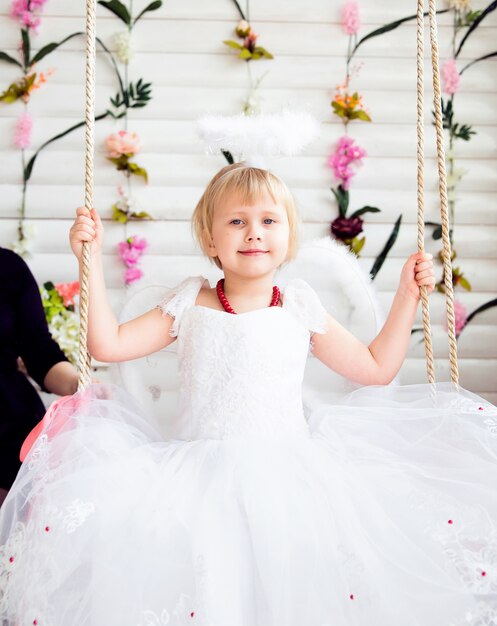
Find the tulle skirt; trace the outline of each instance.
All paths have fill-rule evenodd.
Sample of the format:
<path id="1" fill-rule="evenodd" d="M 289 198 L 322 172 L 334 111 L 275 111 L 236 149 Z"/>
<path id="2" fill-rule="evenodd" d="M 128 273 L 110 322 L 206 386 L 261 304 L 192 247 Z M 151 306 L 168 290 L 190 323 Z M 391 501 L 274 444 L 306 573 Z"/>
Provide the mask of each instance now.
<path id="1" fill-rule="evenodd" d="M 463 388 L 458 393 L 450 383 L 394 387 L 369 386 L 352 392 L 338 404 L 320 406 L 310 415 L 308 436 L 245 436 L 241 439 L 162 440 L 159 431 L 125 391 L 113 386 L 94 385 L 62 404 L 31 450 L 0 513 L 0 623 L 10 626 L 155 626 L 171 625 L 248 626 L 484 626 L 497 625 L 497 408 Z"/>

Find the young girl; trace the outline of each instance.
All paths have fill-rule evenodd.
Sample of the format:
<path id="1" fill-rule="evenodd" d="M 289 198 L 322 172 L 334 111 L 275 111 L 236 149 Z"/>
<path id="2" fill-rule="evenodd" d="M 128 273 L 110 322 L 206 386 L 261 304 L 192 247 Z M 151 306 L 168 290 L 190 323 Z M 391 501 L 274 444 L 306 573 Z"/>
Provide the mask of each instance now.
<path id="1" fill-rule="evenodd" d="M 212 288 L 203 277 L 188 278 L 167 294 L 154 310 L 119 326 L 106 298 L 101 257 L 103 230 L 98 214 L 79 209 L 69 240 L 79 259 L 83 241 L 91 242 L 89 352 L 107 362 L 142 357 L 177 340 L 181 389 L 177 438 L 164 441 L 148 416 L 142 416 L 128 393 L 114 386 L 95 385 L 69 399 L 57 411 L 25 461 L 0 515 L 0 615 L 6 625 L 95 626 L 155 626 L 184 624 L 218 626 L 478 626 L 497 624 L 497 409 L 476 395 L 447 383 L 387 387 L 405 358 L 421 285 L 432 291 L 435 279 L 430 254 L 414 253 L 403 266 L 398 289 L 383 329 L 369 346 L 363 345 L 326 313 L 311 286 L 300 280 L 290 281 L 282 294 L 274 284 L 275 271 L 295 254 L 297 221 L 293 199 L 283 182 L 270 172 L 240 163 L 223 168 L 208 185 L 192 218 L 201 249 L 222 269 L 225 278 Z M 351 393 L 339 404 L 318 407 L 305 421 L 300 388 L 309 349 L 330 368 L 366 386 Z"/>

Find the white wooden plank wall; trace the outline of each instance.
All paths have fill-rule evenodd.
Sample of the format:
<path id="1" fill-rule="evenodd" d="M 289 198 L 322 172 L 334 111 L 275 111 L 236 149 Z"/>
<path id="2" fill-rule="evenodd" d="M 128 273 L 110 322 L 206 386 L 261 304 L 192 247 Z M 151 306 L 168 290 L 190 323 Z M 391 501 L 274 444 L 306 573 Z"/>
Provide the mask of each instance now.
<path id="1" fill-rule="evenodd" d="M 136 160 L 149 170 L 150 184 L 134 181 L 134 194 L 142 208 L 157 218 L 157 222 L 128 225 L 128 234 L 144 234 L 151 245 L 142 263 L 149 281 L 170 284 L 188 274 L 202 272 L 214 279 L 216 272 L 198 253 L 190 236 L 189 215 L 208 180 L 225 162 L 223 158 L 205 155 L 195 133 L 195 118 L 208 111 L 239 113 L 247 91 L 246 67 L 221 41 L 232 37 L 238 15 L 230 0 L 166 0 L 162 8 L 141 21 L 133 33 L 137 52 L 130 66 L 130 80 L 141 78 L 153 81 L 153 100 L 146 108 L 130 111 L 129 129 L 139 132 L 145 148 Z M 273 169 L 282 175 L 294 192 L 304 220 L 304 239 L 325 235 L 337 211 L 329 187 L 336 184 L 325 161 L 343 130 L 329 105 L 336 85 L 343 81 L 347 40 L 340 27 L 341 2 L 315 1 L 251 0 L 250 17 L 261 44 L 275 54 L 274 62 L 257 61 L 251 66 L 255 77 L 269 69 L 260 91 L 266 113 L 292 103 L 312 111 L 322 123 L 322 135 L 302 157 L 275 161 Z M 366 242 L 362 262 L 367 269 L 381 249 L 399 213 L 404 213 L 400 236 L 375 282 L 385 308 L 390 305 L 404 259 L 416 249 L 415 70 L 415 26 L 413 22 L 364 44 L 356 59 L 364 65 L 354 84 L 363 95 L 374 124 L 352 123 L 350 133 L 369 154 L 351 187 L 352 208 L 368 204 L 381 207 L 382 213 L 366 216 Z M 497 131 L 495 61 L 485 61 L 470 69 L 463 77 L 456 101 L 456 120 L 472 124 L 478 133 L 467 145 L 458 144 L 458 165 L 469 171 L 458 187 L 455 240 L 461 266 L 474 288 L 470 294 L 458 288 L 455 296 L 471 310 L 496 295 L 497 277 L 496 143 Z M 75 280 L 76 264 L 70 253 L 67 236 L 74 208 L 83 202 L 83 133 L 79 130 L 42 152 L 29 185 L 26 215 L 37 231 L 30 265 L 39 282 Z M 56 69 L 54 74 L 31 99 L 30 110 L 34 118 L 33 146 L 83 118 L 84 104 L 84 60 L 82 40 L 73 40 L 45 59 L 38 70 Z M 497 308 L 481 314 L 464 331 L 459 341 L 461 383 L 467 388 L 497 402 Z M 122 128 L 122 122 L 104 121 L 97 124 L 95 204 L 107 221 L 105 250 L 108 282 L 116 309 L 125 295 L 121 285 L 122 266 L 114 253 L 116 243 L 125 237 L 125 228 L 107 220 L 122 177 L 105 159 L 102 141 L 109 133 Z M 13 126 L 22 106 L 0 104 L 0 245 L 8 246 L 15 237 L 21 186 L 20 154 L 12 145 Z M 39 36 L 32 39 L 35 49 L 84 28 L 84 1 L 50 0 L 46 4 Z M 362 34 L 393 20 L 415 12 L 415 1 L 360 0 Z M 428 220 L 438 220 L 434 134 L 431 124 L 431 89 L 426 90 L 426 203 Z M 448 380 L 447 343 L 443 326 L 444 297 L 433 293 L 431 305 L 438 379 Z M 496 49 L 497 17 L 494 12 L 466 44 L 460 61 L 468 61 Z M 416 334 L 399 380 L 404 383 L 425 382 L 424 350 Z M 107 61 L 99 54 L 97 70 L 97 112 L 104 111 L 117 88 Z M 9 1 L 0 0 L 0 48 L 14 55 L 20 32 L 8 15 Z M 112 48 L 112 36 L 125 25 L 99 6 L 98 35 Z M 450 17 L 439 17 L 440 53 L 444 59 L 449 55 Z M 1 89 L 18 76 L 14 66 L 0 64 Z M 427 249 L 436 254 L 440 243 L 427 239 Z M 149 2 L 134 0 L 134 15 Z M 426 80 L 432 79 L 427 49 Z M 487 3 L 474 1 L 474 8 L 483 8 Z"/>

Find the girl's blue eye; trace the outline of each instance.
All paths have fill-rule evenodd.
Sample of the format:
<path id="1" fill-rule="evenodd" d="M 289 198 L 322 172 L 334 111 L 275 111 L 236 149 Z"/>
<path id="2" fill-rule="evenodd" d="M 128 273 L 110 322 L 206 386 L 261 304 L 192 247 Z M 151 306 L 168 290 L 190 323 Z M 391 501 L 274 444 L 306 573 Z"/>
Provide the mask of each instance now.
<path id="1" fill-rule="evenodd" d="M 264 218 L 264 223 L 266 224 L 275 223 L 275 220 L 274 220 L 270 218 L 266 218 L 265 220 Z"/>
<path id="2" fill-rule="evenodd" d="M 231 221 L 232 224 L 238 225 L 242 223 L 242 220 L 237 218 Z"/>

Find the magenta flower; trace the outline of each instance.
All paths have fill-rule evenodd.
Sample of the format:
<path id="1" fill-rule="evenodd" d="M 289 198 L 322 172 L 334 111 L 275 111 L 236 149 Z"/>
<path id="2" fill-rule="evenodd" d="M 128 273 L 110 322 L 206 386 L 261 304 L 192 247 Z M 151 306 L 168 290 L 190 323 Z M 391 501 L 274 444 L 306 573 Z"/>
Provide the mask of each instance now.
<path id="1" fill-rule="evenodd" d="M 127 267 L 124 274 L 124 280 L 127 285 L 140 279 L 143 275 L 142 270 L 137 267 L 138 262 L 148 245 L 146 239 L 137 236 L 133 236 L 118 244 L 118 251 L 122 261 Z"/>
<path id="2" fill-rule="evenodd" d="M 467 310 L 464 304 L 458 300 L 454 300 L 455 329 L 456 338 L 458 337 L 466 325 L 467 323 L 467 316 L 468 318 Z M 445 319 L 445 326 L 447 331 L 447 322 Z"/>
<path id="3" fill-rule="evenodd" d="M 40 23 L 40 17 L 34 14 L 37 11 L 41 11 L 47 0 L 12 0 L 11 4 L 10 15 L 19 22 L 22 26 L 36 30 Z"/>
<path id="4" fill-rule="evenodd" d="M 136 267 L 128 267 L 125 271 L 124 278 L 126 285 L 129 285 L 143 277 L 143 271 Z"/>
<path id="5" fill-rule="evenodd" d="M 362 165 L 362 159 L 367 155 L 366 151 L 355 143 L 354 139 L 347 136 L 342 136 L 339 140 L 335 152 L 328 158 L 328 165 L 333 169 L 335 178 L 341 181 L 342 189 L 349 189 L 350 179 L 356 174 L 352 168 L 352 164 L 356 167 Z"/>
<path id="6" fill-rule="evenodd" d="M 447 59 L 444 63 L 441 69 L 441 76 L 443 85 L 443 89 L 444 93 L 451 95 L 455 94 L 458 90 L 460 79 L 460 75 L 457 69 L 456 63 L 455 59 Z"/>
<path id="7" fill-rule="evenodd" d="M 15 146 L 21 149 L 27 149 L 31 144 L 31 133 L 32 129 L 33 121 L 29 113 L 25 112 L 20 115 L 16 122 L 15 128 L 14 141 Z"/>
<path id="8" fill-rule="evenodd" d="M 358 3 L 354 0 L 350 0 L 342 7 L 342 25 L 343 29 L 346 34 L 351 35 L 356 34 L 360 26 L 360 22 L 359 13 Z"/>

